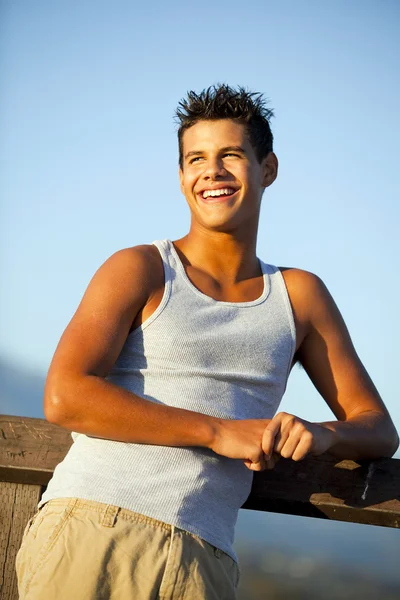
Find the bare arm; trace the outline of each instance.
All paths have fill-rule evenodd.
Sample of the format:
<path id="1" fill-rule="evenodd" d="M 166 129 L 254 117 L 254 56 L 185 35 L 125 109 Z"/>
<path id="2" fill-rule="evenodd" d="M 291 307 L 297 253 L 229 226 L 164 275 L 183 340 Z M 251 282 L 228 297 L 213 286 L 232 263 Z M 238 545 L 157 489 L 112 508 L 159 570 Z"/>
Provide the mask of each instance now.
<path id="1" fill-rule="evenodd" d="M 269 456 L 273 449 L 284 457 L 300 460 L 308 454 L 332 453 L 339 458 L 358 459 L 376 458 L 382 456 L 392 456 L 398 447 L 398 436 L 388 412 L 379 394 L 356 353 L 346 326 L 336 305 L 323 282 L 310 272 L 292 270 L 296 273 L 285 273 L 285 278 L 291 291 L 291 300 L 299 327 L 304 333 L 298 352 L 299 359 L 315 386 L 332 410 L 338 421 L 319 423 L 310 423 L 297 417 L 283 413 L 276 415 L 267 428 L 263 438 L 263 451 Z"/>
<path id="2" fill-rule="evenodd" d="M 126 340 L 133 322 L 143 307 L 153 312 L 162 297 L 164 276 L 161 261 L 154 250 L 147 247 L 138 247 L 120 251 L 110 257 L 94 275 L 76 312 L 61 338 L 52 361 L 46 381 L 44 407 L 46 418 L 68 429 L 101 438 L 120 441 L 167 445 L 207 445 L 212 435 L 212 420 L 206 415 L 153 403 L 109 382 L 105 378 L 116 360 Z"/>

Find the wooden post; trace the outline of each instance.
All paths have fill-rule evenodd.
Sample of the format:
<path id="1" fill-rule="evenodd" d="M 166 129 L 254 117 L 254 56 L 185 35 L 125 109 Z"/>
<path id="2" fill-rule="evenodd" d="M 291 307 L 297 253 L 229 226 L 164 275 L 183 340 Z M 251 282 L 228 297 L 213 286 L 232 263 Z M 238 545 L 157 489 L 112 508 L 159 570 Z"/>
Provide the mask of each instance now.
<path id="1" fill-rule="evenodd" d="M 273 470 L 255 474 L 251 494 L 242 508 L 392 527 L 400 527 L 400 460 L 388 459 L 358 462 L 337 460 L 325 456 L 305 460 L 299 463 L 281 459 Z M 27 521 L 36 511 L 37 505 L 53 473 L 55 466 L 63 460 L 72 443 L 71 432 L 41 419 L 0 415 L 0 600 L 18 600 L 15 570 L 15 559 Z"/>
<path id="2" fill-rule="evenodd" d="M 16 554 L 21 544 L 23 532 L 29 519 L 36 512 L 37 506 L 56 465 L 62 460 L 72 443 L 70 433 L 66 430 L 53 425 L 42 419 L 0 415 L 0 600 L 17 600 L 18 596 L 15 563 Z"/>

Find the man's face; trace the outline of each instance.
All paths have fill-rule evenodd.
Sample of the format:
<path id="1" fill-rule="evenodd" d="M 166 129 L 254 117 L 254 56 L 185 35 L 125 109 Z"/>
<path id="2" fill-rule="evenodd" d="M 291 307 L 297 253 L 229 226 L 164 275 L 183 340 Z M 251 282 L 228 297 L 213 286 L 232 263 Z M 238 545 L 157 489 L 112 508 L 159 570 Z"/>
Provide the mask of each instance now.
<path id="1" fill-rule="evenodd" d="M 180 171 L 181 189 L 187 200 L 194 220 L 205 228 L 223 231 L 231 231 L 251 221 L 257 226 L 261 199 L 264 189 L 275 179 L 276 175 L 272 176 L 270 166 L 272 153 L 260 164 L 247 136 L 245 126 L 229 119 L 223 119 L 215 121 L 200 121 L 183 133 L 183 167 Z"/>

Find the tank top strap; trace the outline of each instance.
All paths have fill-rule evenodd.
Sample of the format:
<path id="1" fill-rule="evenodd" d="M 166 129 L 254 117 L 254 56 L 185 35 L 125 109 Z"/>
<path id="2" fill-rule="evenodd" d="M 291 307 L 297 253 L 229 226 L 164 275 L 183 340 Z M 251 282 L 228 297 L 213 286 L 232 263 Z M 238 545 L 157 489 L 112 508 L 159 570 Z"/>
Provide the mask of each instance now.
<path id="1" fill-rule="evenodd" d="M 165 294 L 169 297 L 174 296 L 179 288 L 184 288 L 185 286 L 180 271 L 179 265 L 175 256 L 175 252 L 172 243 L 169 239 L 156 240 L 151 243 L 156 246 L 160 254 L 163 264 L 164 271 L 165 289 L 166 287 Z"/>

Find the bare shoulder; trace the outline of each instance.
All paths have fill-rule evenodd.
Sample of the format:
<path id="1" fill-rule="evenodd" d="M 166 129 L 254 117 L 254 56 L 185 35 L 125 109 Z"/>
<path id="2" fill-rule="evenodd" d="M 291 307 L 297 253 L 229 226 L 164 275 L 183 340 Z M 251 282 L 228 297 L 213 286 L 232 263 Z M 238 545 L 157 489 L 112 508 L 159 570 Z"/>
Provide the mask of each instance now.
<path id="1" fill-rule="evenodd" d="M 279 267 L 285 282 L 290 299 L 295 308 L 300 311 L 308 311 L 313 303 L 327 302 L 331 297 L 326 286 L 320 277 L 314 273 L 297 268 L 287 267 Z"/>
<path id="2" fill-rule="evenodd" d="M 153 246 L 136 246 L 117 251 L 102 264 L 93 276 L 76 311 L 61 338 L 52 362 L 52 371 L 68 367 L 80 372 L 93 373 L 104 376 L 115 362 L 125 342 L 133 323 L 143 311 L 144 307 L 155 303 L 164 284 L 162 262 L 157 248 Z"/>
<path id="3" fill-rule="evenodd" d="M 161 297 L 164 287 L 164 273 L 161 257 L 157 248 L 152 245 L 141 245 L 120 250 L 111 255 L 97 270 L 90 281 L 75 315 L 73 321 L 85 321 L 92 320 L 95 314 L 99 320 L 105 319 L 107 321 L 122 315 L 126 315 L 126 320 L 132 322 L 141 310 L 155 299 Z"/>
<path id="4" fill-rule="evenodd" d="M 130 247 L 119 250 L 110 256 L 101 266 L 96 273 L 98 279 L 107 283 L 107 285 L 114 285 L 118 288 L 129 288 L 134 284 L 136 290 L 141 289 L 148 294 L 151 294 L 153 290 L 158 288 L 164 284 L 164 274 L 161 256 L 157 248 L 154 245 L 148 244 Z"/>
<path id="5" fill-rule="evenodd" d="M 293 291 L 301 293 L 302 291 L 307 292 L 314 289 L 317 290 L 320 286 L 325 287 L 325 286 L 321 278 L 316 274 L 309 271 L 297 268 L 278 266 L 284 278 L 286 285 L 290 287 Z"/>
<path id="6" fill-rule="evenodd" d="M 148 244 L 144 244 L 126 248 L 119 250 L 114 253 L 105 261 L 104 265 L 115 268 L 119 270 L 131 270 L 137 272 L 148 269 L 150 267 L 157 270 L 162 269 L 162 264 L 161 257 L 158 250 L 154 245 Z"/>

